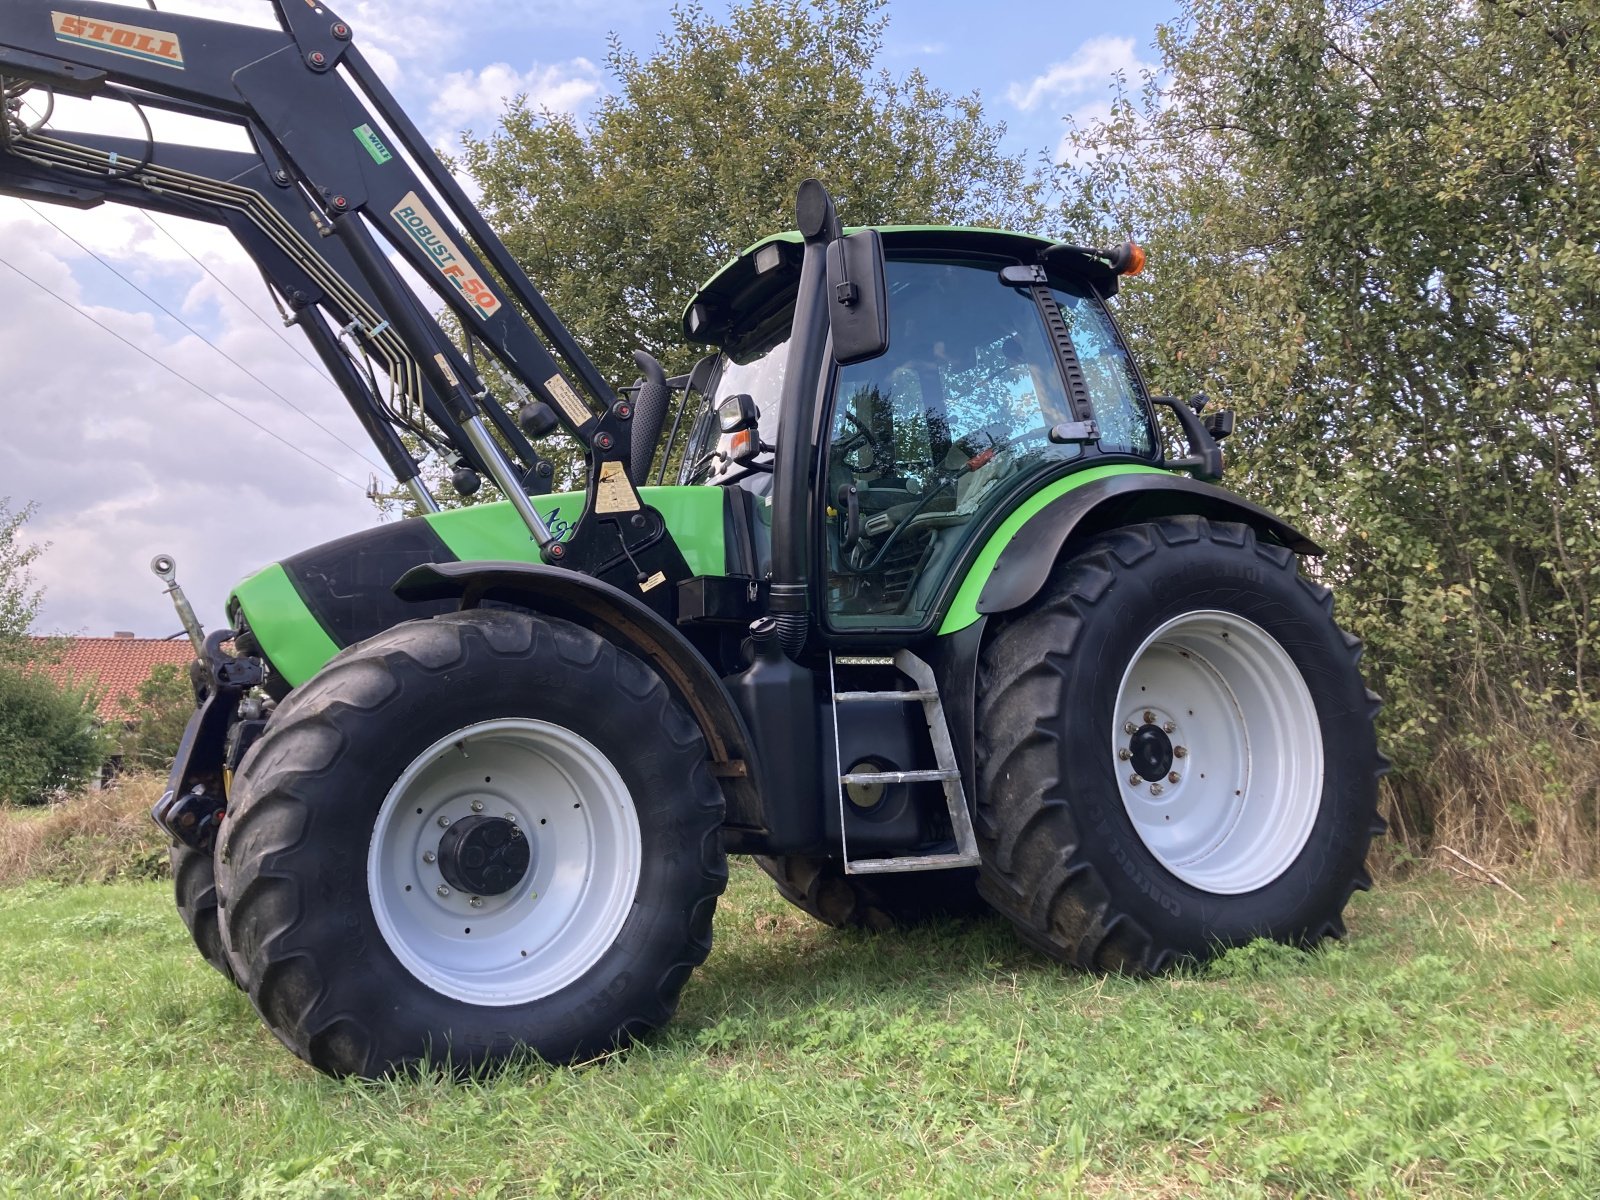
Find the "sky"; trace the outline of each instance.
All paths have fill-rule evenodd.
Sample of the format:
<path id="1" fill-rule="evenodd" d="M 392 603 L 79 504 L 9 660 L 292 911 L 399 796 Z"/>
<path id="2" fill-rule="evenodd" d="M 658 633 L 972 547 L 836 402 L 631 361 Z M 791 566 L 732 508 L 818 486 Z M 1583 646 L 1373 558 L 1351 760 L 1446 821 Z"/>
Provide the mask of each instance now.
<path id="1" fill-rule="evenodd" d="M 364 492 L 371 475 L 391 483 L 334 386 L 309 361 L 309 348 L 280 322 L 255 267 L 219 229 L 112 205 L 81 212 L 0 198 L 0 497 L 39 506 L 24 537 L 47 547 L 33 570 L 45 593 L 39 631 L 99 636 L 122 630 L 159 638 L 180 628 L 148 561 L 159 553 L 176 558 L 180 579 L 206 628 L 220 627 L 230 586 L 265 564 L 379 520 Z M 669 22 L 670 5 L 628 0 L 355 0 L 333 6 L 419 126 L 437 146 L 450 147 L 464 128 L 487 134 L 512 95 L 583 117 L 611 85 L 603 67 L 610 37 L 646 57 Z M 897 75 L 918 66 L 937 85 L 956 94 L 979 91 L 989 117 L 1007 124 L 1007 150 L 1059 156 L 1065 115 L 1090 118 L 1106 110 L 1118 73 L 1133 81 L 1158 58 L 1153 46 L 1157 24 L 1175 18 L 1178 0 L 1124 0 L 1116 5 L 1034 0 L 891 0 L 882 64 Z M 271 19 L 265 0 L 156 0 L 159 10 L 258 23 Z M 123 111 L 78 101 L 59 107 L 58 129 L 97 127 L 132 138 L 141 134 Z M 161 139 L 196 140 L 192 124 L 157 124 Z M 130 23 L 156 25 L 147 3 L 130 3 Z M 726 11 L 726 0 L 704 0 L 713 17 Z"/>

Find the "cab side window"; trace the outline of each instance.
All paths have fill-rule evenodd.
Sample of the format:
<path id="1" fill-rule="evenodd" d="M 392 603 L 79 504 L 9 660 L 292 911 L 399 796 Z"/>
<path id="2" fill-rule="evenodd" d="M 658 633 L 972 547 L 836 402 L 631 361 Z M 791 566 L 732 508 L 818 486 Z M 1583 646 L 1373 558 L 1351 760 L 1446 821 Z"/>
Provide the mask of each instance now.
<path id="1" fill-rule="evenodd" d="M 875 360 L 840 369 L 828 455 L 830 617 L 836 626 L 920 624 L 972 521 L 1003 493 L 1015 475 L 1048 460 L 1076 457 L 1082 448 L 1048 442 L 1049 427 L 1073 419 L 1043 321 L 1030 295 L 1001 283 L 995 261 L 896 261 L 889 262 L 890 350 Z"/>

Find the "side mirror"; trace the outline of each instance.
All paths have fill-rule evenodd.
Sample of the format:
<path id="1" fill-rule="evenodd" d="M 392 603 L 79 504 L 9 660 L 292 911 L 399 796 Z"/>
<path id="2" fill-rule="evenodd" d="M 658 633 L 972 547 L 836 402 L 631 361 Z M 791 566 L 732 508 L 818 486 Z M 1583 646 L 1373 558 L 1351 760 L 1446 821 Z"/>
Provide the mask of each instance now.
<path id="1" fill-rule="evenodd" d="M 886 270 L 881 237 L 876 230 L 864 229 L 832 241 L 827 246 L 827 304 L 835 358 L 840 365 L 849 365 L 870 359 L 885 353 L 889 346 Z"/>
<path id="2" fill-rule="evenodd" d="M 730 434 L 755 427 L 759 419 L 759 410 L 749 394 L 735 394 L 722 401 L 717 410 L 719 427 L 721 433 Z"/>

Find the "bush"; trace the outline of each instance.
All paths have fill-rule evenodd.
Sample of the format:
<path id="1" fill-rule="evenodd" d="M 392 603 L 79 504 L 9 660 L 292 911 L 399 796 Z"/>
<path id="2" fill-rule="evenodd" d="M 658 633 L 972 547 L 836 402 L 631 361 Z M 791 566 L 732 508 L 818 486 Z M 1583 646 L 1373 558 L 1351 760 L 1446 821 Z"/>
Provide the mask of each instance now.
<path id="1" fill-rule="evenodd" d="M 79 790 L 97 773 L 108 752 L 108 740 L 95 718 L 96 697 L 88 687 L 60 687 L 48 677 L 36 672 L 0 666 L 0 804 L 41 804 L 58 793 Z"/>
<path id="2" fill-rule="evenodd" d="M 125 775 L 107 790 L 71 797 L 43 808 L 0 810 L 0 889 L 35 880 L 61 884 L 100 883 L 118 880 L 164 878 L 169 874 L 167 844 L 150 820 L 149 811 L 165 786 L 165 778 L 148 772 Z"/>

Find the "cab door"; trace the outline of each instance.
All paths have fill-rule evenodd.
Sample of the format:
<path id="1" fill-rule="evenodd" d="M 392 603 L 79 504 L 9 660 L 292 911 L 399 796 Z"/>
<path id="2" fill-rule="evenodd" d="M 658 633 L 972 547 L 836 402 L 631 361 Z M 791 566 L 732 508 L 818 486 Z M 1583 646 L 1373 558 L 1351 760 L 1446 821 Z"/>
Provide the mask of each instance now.
<path id="1" fill-rule="evenodd" d="M 1089 289 L 1051 288 L 1070 336 L 1074 368 L 1086 383 L 1101 439 L 1098 445 L 1052 442 L 1051 429 L 1081 419 L 1068 401 L 1062 362 L 1034 293 L 1001 281 L 1000 271 L 1017 260 L 947 255 L 891 258 L 887 265 L 890 341 L 885 355 L 837 370 L 821 474 L 828 521 L 822 542 L 825 622 L 835 631 L 915 630 L 933 623 L 933 608 L 966 547 L 992 513 L 1010 508 L 1044 478 L 1070 469 L 1073 462 L 1110 454 L 1150 458 L 1154 444 L 1146 402 L 1128 355 L 1102 303 Z"/>

